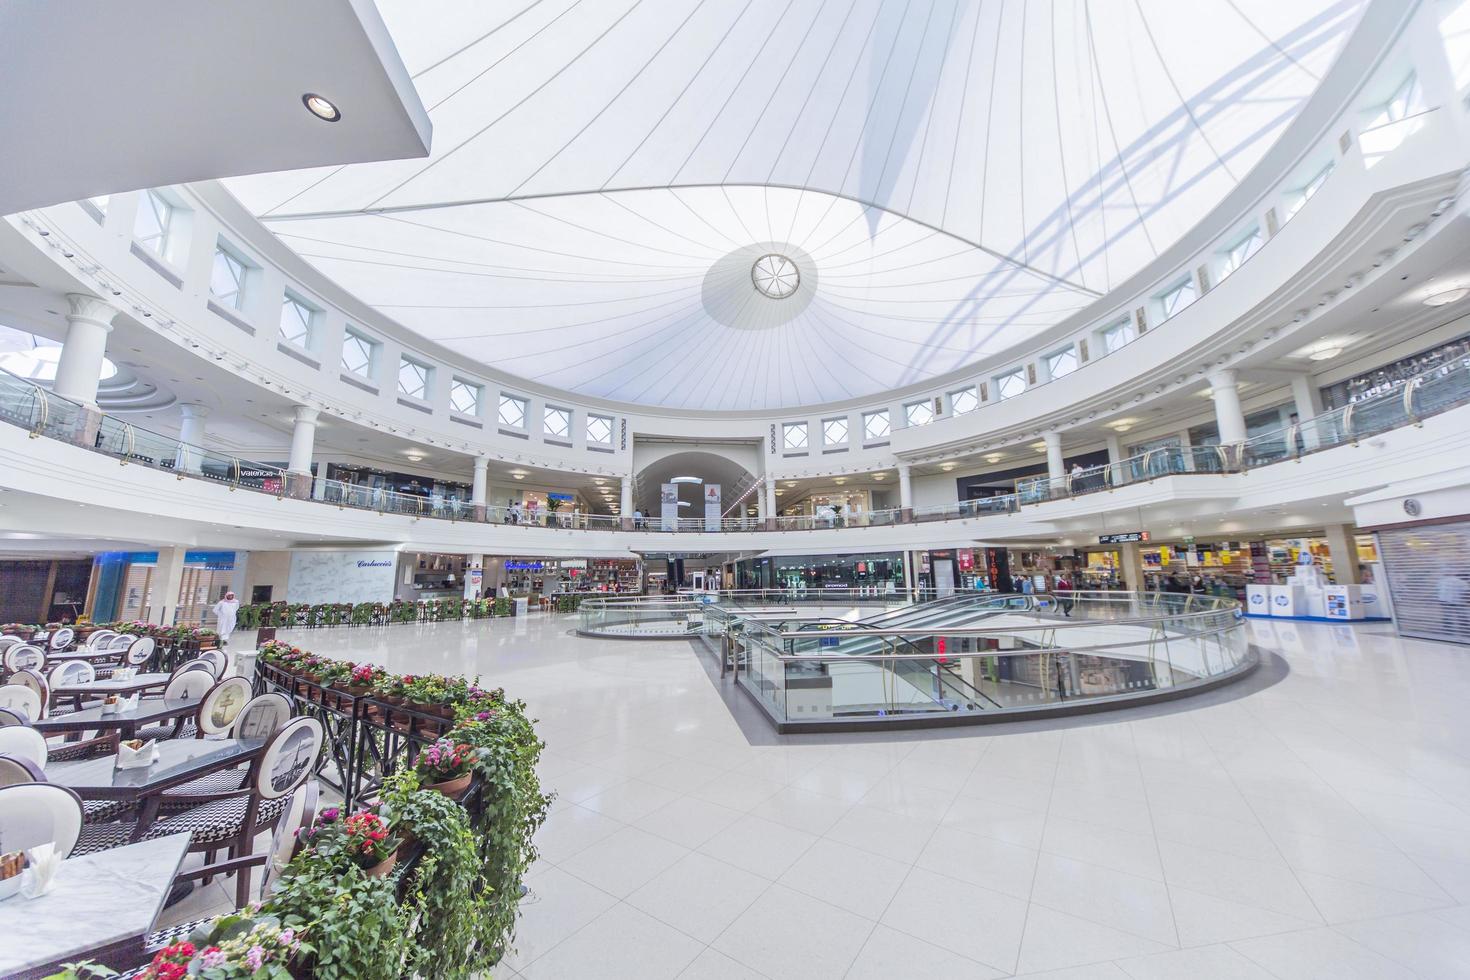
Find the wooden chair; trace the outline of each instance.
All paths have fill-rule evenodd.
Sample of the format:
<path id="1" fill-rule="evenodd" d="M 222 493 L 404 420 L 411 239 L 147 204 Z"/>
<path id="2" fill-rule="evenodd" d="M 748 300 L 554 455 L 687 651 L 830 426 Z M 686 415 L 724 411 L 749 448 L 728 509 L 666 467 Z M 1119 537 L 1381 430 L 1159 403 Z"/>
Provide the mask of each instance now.
<path id="1" fill-rule="evenodd" d="M 228 858 L 221 863 L 208 863 L 196 872 L 201 877 L 236 872 L 236 906 L 244 906 L 249 898 L 248 866 L 264 863 L 268 855 L 251 853 L 255 836 L 278 820 L 291 804 L 293 794 L 312 774 L 324 741 L 324 730 L 318 719 L 302 716 L 293 719 L 274 734 L 251 764 L 244 788 L 224 792 L 199 794 L 188 801 L 196 805 L 155 822 L 141 835 L 144 840 L 189 830 L 193 835 L 189 849 L 214 854 L 221 848 L 228 848 Z M 85 827 L 76 847 L 79 854 L 93 853 L 131 842 L 135 829 L 132 823 L 121 822 Z"/>

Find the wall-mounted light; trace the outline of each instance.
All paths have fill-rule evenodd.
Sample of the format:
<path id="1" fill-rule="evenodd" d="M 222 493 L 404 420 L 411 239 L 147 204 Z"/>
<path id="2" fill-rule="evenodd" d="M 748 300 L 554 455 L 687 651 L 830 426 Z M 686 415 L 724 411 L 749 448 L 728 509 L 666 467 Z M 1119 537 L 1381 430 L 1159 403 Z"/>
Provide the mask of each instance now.
<path id="1" fill-rule="evenodd" d="M 322 96 L 312 93 L 305 93 L 302 97 L 302 101 L 308 111 L 321 120 L 329 122 L 338 122 L 342 117 L 341 112 L 334 103 Z"/>

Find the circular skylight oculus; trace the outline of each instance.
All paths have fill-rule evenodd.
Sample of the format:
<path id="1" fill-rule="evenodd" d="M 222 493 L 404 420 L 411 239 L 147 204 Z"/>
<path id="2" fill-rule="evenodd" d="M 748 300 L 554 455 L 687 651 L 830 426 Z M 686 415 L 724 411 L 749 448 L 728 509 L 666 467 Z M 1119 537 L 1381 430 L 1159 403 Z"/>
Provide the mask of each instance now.
<path id="1" fill-rule="evenodd" d="M 758 258 L 751 268 L 751 279 L 756 290 L 766 297 L 779 300 L 790 297 L 800 286 L 800 273 L 795 263 L 784 255 L 777 253 L 769 253 Z"/>

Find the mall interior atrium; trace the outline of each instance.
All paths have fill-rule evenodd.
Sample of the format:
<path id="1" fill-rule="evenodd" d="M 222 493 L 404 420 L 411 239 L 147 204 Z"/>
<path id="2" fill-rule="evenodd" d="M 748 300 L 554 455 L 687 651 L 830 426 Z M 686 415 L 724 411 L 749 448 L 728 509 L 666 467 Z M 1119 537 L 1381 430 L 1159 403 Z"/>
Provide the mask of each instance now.
<path id="1" fill-rule="evenodd" d="M 922 977 L 1076 980 L 1433 980 L 1470 977 L 1470 136 L 1470 0 L 210 0 L 5 0 L 0 13 L 0 652 L 0 978 L 837 980 Z"/>

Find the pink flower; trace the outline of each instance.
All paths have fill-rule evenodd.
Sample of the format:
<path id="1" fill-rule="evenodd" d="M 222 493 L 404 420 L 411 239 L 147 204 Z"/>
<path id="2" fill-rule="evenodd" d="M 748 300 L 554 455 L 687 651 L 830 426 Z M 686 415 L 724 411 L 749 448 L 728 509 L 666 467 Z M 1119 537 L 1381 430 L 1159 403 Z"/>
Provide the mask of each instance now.
<path id="1" fill-rule="evenodd" d="M 247 962 L 253 970 L 259 970 L 264 962 L 264 950 L 260 945 L 256 944 L 251 947 L 247 952 L 245 956 Z"/>
<path id="2" fill-rule="evenodd" d="M 288 928 L 282 931 L 279 935 L 279 943 L 284 946 L 289 946 L 294 942 L 295 936 L 294 930 Z"/>
<path id="3" fill-rule="evenodd" d="M 213 968 L 223 966 L 227 960 L 227 955 L 216 947 L 212 947 L 202 954 L 202 965 L 206 968 Z"/>

